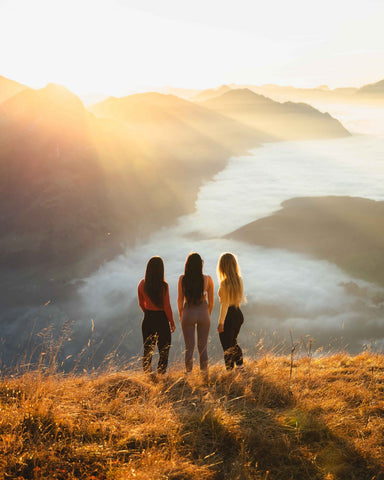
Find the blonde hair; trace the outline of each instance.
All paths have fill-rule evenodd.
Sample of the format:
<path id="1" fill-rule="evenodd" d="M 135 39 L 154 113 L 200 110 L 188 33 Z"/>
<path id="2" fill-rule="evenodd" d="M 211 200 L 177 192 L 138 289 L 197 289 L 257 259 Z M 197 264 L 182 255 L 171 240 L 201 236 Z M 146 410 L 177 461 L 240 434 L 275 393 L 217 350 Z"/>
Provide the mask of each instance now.
<path id="1" fill-rule="evenodd" d="M 239 307 L 243 299 L 243 284 L 236 256 L 230 253 L 223 253 L 218 260 L 217 273 L 220 284 L 219 290 L 221 299 L 228 303 L 230 305 L 234 305 Z"/>

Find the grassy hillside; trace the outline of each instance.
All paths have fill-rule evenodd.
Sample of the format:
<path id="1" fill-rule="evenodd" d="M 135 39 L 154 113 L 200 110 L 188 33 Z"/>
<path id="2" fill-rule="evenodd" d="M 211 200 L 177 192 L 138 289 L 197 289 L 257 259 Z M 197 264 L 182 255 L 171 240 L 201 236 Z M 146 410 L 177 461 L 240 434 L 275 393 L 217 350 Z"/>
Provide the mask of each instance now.
<path id="1" fill-rule="evenodd" d="M 212 367 L 207 377 L 196 372 L 185 378 L 182 366 L 173 366 L 163 378 L 150 377 L 132 369 L 79 376 L 64 376 L 42 371 L 3 377 L 0 383 L 0 478 L 39 479 L 181 479 L 278 479 L 371 480 L 384 479 L 384 356 L 366 352 L 354 357 L 341 354 L 313 359 L 309 353 L 300 358 L 264 356 L 257 361 L 248 360 L 244 371 L 227 373 L 221 364 Z"/>

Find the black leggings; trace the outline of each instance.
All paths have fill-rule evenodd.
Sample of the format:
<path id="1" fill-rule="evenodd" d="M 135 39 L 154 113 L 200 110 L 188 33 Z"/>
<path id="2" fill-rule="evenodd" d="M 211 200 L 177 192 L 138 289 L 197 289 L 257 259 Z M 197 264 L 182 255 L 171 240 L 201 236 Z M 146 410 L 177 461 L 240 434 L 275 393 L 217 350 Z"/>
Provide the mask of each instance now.
<path id="1" fill-rule="evenodd" d="M 165 373 L 167 368 L 168 362 L 169 351 L 171 344 L 171 333 L 169 323 L 166 315 L 164 311 L 159 311 L 145 310 L 142 326 L 142 331 L 144 348 L 144 352 L 142 362 L 144 371 L 148 373 L 151 369 L 152 357 L 157 343 L 160 356 L 157 367 L 157 373 Z"/>
<path id="2" fill-rule="evenodd" d="M 219 334 L 222 347 L 224 351 L 224 357 L 225 365 L 227 370 L 232 370 L 235 364 L 240 367 L 243 363 L 243 356 L 242 351 L 237 342 L 237 338 L 243 321 L 243 315 L 240 309 L 234 306 L 229 306 L 227 314 L 224 323 L 224 331 Z"/>

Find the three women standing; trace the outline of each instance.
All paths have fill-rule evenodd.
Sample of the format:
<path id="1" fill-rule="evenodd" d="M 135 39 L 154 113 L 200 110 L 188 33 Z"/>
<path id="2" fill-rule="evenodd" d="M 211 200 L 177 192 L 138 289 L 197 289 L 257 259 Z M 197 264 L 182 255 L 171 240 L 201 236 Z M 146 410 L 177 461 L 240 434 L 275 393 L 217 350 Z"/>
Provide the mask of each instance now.
<path id="1" fill-rule="evenodd" d="M 214 287 L 212 277 L 203 274 L 203 262 L 199 254 L 191 253 L 187 258 L 185 265 L 184 274 L 180 276 L 178 284 L 178 308 L 185 344 L 185 364 L 187 373 L 192 372 L 195 341 L 195 331 L 197 331 L 197 343 L 200 361 L 200 369 L 204 371 L 208 369 L 208 356 L 207 347 L 210 324 L 210 319 L 214 302 Z M 153 353 L 157 343 L 159 351 L 158 373 L 165 373 L 168 363 L 168 359 L 171 342 L 171 334 L 175 329 L 172 311 L 169 298 L 169 288 L 164 279 L 164 265 L 161 257 L 152 257 L 148 262 L 144 279 L 139 282 L 138 291 L 139 304 L 144 313 L 142 329 L 144 347 L 143 366 L 145 372 L 150 372 Z M 243 315 L 240 308 L 243 297 L 243 284 L 238 263 L 236 257 L 230 253 L 221 254 L 218 264 L 217 271 L 220 284 L 218 293 L 220 301 L 220 312 L 218 328 L 220 340 L 224 353 L 224 359 L 227 370 L 232 370 L 235 365 L 240 369 L 243 365 L 243 359 L 242 350 L 236 341 L 243 321 Z"/>
<path id="2" fill-rule="evenodd" d="M 180 276 L 178 284 L 178 308 L 185 344 L 185 364 L 187 373 L 192 372 L 193 362 L 193 357 L 195 342 L 195 328 L 197 331 L 197 343 L 200 361 L 200 370 L 207 370 L 208 366 L 208 354 L 207 349 L 208 337 L 210 326 L 210 316 L 213 308 L 214 300 L 214 287 L 212 278 L 208 275 L 203 275 L 203 262 L 199 254 L 195 253 L 191 253 L 187 258 L 185 265 L 184 274 Z"/>

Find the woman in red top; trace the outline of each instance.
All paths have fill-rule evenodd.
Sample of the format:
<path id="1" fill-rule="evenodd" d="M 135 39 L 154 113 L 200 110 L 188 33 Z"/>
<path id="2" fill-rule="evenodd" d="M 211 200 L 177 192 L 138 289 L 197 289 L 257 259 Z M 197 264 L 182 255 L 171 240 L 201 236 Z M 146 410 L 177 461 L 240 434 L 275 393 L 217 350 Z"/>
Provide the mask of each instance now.
<path id="1" fill-rule="evenodd" d="M 139 304 L 144 313 L 142 328 L 144 351 L 142 362 L 144 371 L 148 373 L 151 371 L 151 364 L 154 351 L 157 343 L 159 351 L 159 359 L 157 367 L 157 373 L 165 373 L 167 368 L 169 351 L 171 343 L 171 333 L 176 329 L 170 304 L 168 284 L 164 281 L 164 267 L 163 260 L 159 257 L 152 257 L 147 264 L 145 278 L 138 284 L 138 298 Z"/>

